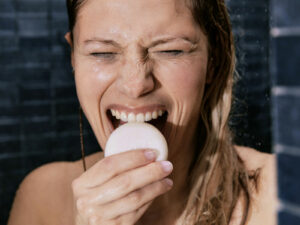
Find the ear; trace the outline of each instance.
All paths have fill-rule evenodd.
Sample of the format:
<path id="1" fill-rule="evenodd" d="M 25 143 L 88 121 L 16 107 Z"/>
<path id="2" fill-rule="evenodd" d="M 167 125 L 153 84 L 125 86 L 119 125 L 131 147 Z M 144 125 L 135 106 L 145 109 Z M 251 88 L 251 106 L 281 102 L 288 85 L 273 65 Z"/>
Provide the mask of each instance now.
<path id="1" fill-rule="evenodd" d="M 71 48 L 73 48 L 73 42 L 71 36 L 71 32 L 67 32 L 64 37 L 65 37 L 66 41 L 67 41 Z"/>
<path id="2" fill-rule="evenodd" d="M 73 69 L 74 67 L 74 58 L 73 54 L 74 56 L 73 41 L 71 37 L 71 32 L 67 32 L 64 37 L 65 37 L 65 38 L 71 49 L 71 62 Z"/>

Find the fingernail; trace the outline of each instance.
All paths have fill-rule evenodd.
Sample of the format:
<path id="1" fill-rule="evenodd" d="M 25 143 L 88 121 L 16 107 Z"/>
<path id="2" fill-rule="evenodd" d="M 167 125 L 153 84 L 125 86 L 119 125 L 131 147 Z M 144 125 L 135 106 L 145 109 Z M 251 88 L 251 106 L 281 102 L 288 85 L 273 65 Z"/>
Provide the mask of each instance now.
<path id="1" fill-rule="evenodd" d="M 169 172 L 173 170 L 173 166 L 171 162 L 167 161 L 162 161 L 161 163 L 162 167 L 165 172 Z"/>
<path id="2" fill-rule="evenodd" d="M 171 179 L 167 178 L 166 177 L 165 182 L 168 186 L 173 186 L 173 181 Z"/>
<path id="3" fill-rule="evenodd" d="M 155 151 L 151 150 L 146 150 L 144 153 L 145 157 L 149 160 L 152 160 L 156 158 L 156 154 Z"/>

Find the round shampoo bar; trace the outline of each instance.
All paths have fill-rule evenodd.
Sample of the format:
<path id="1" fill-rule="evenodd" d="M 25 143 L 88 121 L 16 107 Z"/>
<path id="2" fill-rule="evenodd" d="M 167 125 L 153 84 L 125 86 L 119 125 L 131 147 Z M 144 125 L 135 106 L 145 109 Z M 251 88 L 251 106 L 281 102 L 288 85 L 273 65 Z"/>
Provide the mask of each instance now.
<path id="1" fill-rule="evenodd" d="M 167 143 L 164 137 L 158 129 L 152 125 L 147 123 L 126 123 L 113 131 L 108 140 L 106 144 L 105 151 L 105 157 L 127 151 L 131 150 L 144 149 L 152 149 L 157 151 L 157 157 L 156 161 L 166 160 L 168 155 L 168 150 Z"/>

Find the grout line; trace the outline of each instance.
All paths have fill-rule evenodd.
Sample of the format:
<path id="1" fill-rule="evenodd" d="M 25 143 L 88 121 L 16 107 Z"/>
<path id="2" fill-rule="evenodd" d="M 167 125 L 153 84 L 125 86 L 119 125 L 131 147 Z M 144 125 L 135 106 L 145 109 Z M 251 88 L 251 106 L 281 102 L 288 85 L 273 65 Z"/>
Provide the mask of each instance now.
<path id="1" fill-rule="evenodd" d="M 300 156 L 300 148 L 298 147 L 287 146 L 278 144 L 277 143 L 274 147 L 274 150 L 276 154 L 280 154 L 281 153 L 285 154 L 285 153 L 296 156 Z"/>
<path id="2" fill-rule="evenodd" d="M 276 86 L 272 88 L 272 94 L 275 96 L 279 96 L 290 95 L 298 97 L 300 97 L 300 86 L 296 87 L 290 87 L 280 86 Z"/>
<path id="3" fill-rule="evenodd" d="M 278 206 L 278 211 L 285 211 L 298 216 L 300 215 L 300 206 L 299 206 L 295 204 L 284 201 L 281 198 Z"/>
<path id="4" fill-rule="evenodd" d="M 5 153 L 0 155 L 0 160 L 2 160 L 12 158 L 16 158 L 29 156 L 38 155 L 49 154 L 46 152 L 36 151 L 34 152 L 26 152 L 10 153 Z"/>
<path id="5" fill-rule="evenodd" d="M 271 36 L 275 38 L 279 37 L 296 36 L 300 36 L 300 27 L 287 27 L 283 28 L 277 27 L 273 27 L 275 28 L 271 28 L 270 33 Z"/>

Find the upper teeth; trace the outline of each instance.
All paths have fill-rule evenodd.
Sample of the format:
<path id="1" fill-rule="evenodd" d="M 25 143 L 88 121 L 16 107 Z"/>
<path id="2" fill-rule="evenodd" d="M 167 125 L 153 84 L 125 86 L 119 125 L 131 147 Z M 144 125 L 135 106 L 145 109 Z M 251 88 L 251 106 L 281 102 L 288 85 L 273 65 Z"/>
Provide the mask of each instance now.
<path id="1" fill-rule="evenodd" d="M 142 113 L 135 114 L 131 112 L 129 113 L 123 112 L 119 112 L 121 111 L 111 109 L 111 114 L 117 119 L 119 119 L 123 121 L 124 122 L 147 122 L 153 119 L 157 119 L 158 117 L 163 115 L 163 110 L 157 110 L 152 112 Z"/>

